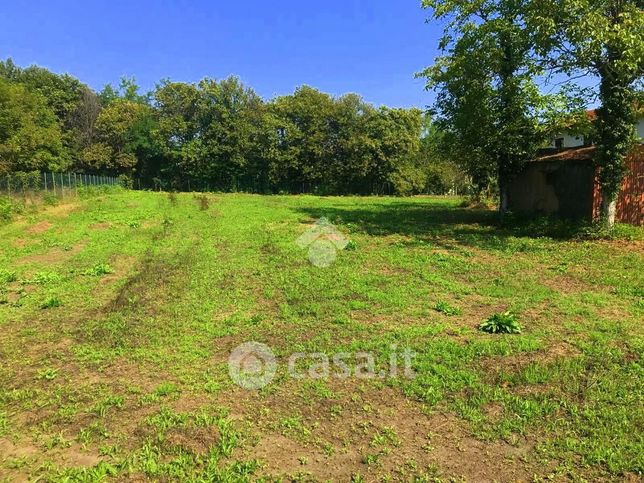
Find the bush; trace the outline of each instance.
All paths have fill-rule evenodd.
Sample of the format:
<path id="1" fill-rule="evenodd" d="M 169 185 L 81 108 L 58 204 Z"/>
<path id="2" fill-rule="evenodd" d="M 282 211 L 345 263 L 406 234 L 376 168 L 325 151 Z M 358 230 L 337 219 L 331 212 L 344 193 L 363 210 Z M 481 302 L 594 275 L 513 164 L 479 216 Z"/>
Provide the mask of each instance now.
<path id="1" fill-rule="evenodd" d="M 55 194 L 46 192 L 43 196 L 43 203 L 48 206 L 55 206 L 59 201 L 59 197 Z"/>
<path id="2" fill-rule="evenodd" d="M 10 198 L 5 196 L 0 196 L 0 221 L 10 221 L 13 217 L 13 215 L 22 211 L 20 205 L 16 202 Z"/>
<path id="3" fill-rule="evenodd" d="M 134 183 L 134 181 L 132 177 L 128 175 L 124 174 L 120 174 L 117 178 L 117 181 L 120 187 L 127 189 L 133 189 Z"/>

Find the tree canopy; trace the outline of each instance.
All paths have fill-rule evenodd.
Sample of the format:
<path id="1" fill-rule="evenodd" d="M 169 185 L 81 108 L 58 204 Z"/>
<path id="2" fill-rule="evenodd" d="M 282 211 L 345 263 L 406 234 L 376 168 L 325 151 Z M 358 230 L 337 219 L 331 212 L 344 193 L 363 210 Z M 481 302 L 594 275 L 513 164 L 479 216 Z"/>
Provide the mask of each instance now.
<path id="1" fill-rule="evenodd" d="M 105 173 L 135 177 L 145 186 L 162 185 L 169 189 L 208 189 L 262 192 L 371 193 L 410 194 L 433 190 L 448 191 L 454 187 L 444 183 L 428 184 L 430 165 L 439 161 L 437 153 L 423 150 L 423 113 L 416 109 L 400 109 L 373 106 L 354 93 L 335 97 L 308 86 L 300 86 L 293 94 L 265 100 L 235 77 L 219 80 L 206 78 L 195 84 L 162 80 L 152 92 L 142 94 L 134 79 L 123 78 L 117 86 L 108 85 L 98 93 L 69 75 L 58 75 L 39 67 L 20 68 L 8 60 L 0 64 L 1 95 L 0 116 L 4 119 L 0 158 L 4 172 L 27 169 L 69 169 L 92 173 Z"/>

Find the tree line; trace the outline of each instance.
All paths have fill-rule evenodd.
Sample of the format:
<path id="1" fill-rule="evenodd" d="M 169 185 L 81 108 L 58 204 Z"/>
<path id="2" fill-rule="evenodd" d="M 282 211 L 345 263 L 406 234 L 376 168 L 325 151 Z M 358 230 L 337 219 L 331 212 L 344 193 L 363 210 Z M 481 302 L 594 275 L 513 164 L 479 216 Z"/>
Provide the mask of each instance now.
<path id="1" fill-rule="evenodd" d="M 337 194 L 409 194 L 425 192 L 444 193 L 450 190 L 466 188 L 467 180 L 457 167 L 443 161 L 428 135 L 432 128 L 427 117 L 418 109 L 375 107 L 354 94 L 334 97 L 307 86 L 300 87 L 292 94 L 265 101 L 235 76 L 219 81 L 206 78 L 197 83 L 162 81 L 150 93 L 142 94 L 133 79 L 124 79 L 116 86 L 108 85 L 98 93 L 69 74 L 60 75 L 38 66 L 20 68 L 9 59 L 0 63 L 0 174 L 35 171 L 70 171 L 114 175 L 141 183 L 150 188 L 236 191 Z"/>

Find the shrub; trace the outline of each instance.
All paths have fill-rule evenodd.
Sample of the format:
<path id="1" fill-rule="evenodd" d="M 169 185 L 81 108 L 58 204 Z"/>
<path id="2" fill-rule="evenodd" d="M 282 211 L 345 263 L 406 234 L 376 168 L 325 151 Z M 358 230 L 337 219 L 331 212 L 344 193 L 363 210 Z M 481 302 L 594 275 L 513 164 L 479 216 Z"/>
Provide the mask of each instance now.
<path id="1" fill-rule="evenodd" d="M 59 201 L 59 197 L 55 194 L 49 193 L 45 193 L 43 196 L 43 203 L 46 205 L 51 206 L 55 206 Z"/>
<path id="2" fill-rule="evenodd" d="M 22 213 L 24 207 L 24 203 L 20 201 L 4 196 L 0 196 L 0 222 L 5 221 L 10 221 L 13 217 L 14 214 Z"/>
<path id="3" fill-rule="evenodd" d="M 487 320 L 480 324 L 479 329 L 485 332 L 494 334 L 501 333 L 516 334 L 521 333 L 522 329 L 517 320 L 517 316 L 508 311 L 494 314 L 487 319 Z"/>
<path id="4" fill-rule="evenodd" d="M 127 189 L 132 189 L 134 185 L 134 181 L 132 177 L 125 174 L 121 174 L 117 177 L 117 181 L 120 187 Z"/>

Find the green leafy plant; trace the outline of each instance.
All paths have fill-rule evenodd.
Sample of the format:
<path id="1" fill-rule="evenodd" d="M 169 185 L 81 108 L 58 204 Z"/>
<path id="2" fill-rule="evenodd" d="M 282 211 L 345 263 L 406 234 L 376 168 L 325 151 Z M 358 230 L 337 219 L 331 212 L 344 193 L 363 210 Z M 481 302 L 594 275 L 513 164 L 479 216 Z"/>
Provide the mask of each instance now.
<path id="1" fill-rule="evenodd" d="M 45 368 L 39 371 L 38 371 L 37 375 L 38 379 L 51 380 L 55 379 L 57 377 L 58 373 L 58 369 L 50 368 Z"/>
<path id="2" fill-rule="evenodd" d="M 62 304 L 61 300 L 57 297 L 55 296 L 51 296 L 46 299 L 41 305 L 41 309 L 48 309 L 53 308 L 60 307 Z"/>
<path id="3" fill-rule="evenodd" d="M 49 206 L 53 206 L 57 205 L 59 201 L 58 197 L 54 194 L 47 193 L 43 195 L 43 202 L 44 204 Z"/>
<path id="4" fill-rule="evenodd" d="M 61 275 L 55 272 L 37 272 L 32 278 L 27 280 L 23 280 L 22 283 L 27 284 L 34 284 L 43 285 L 57 282 L 62 279 Z"/>
<path id="5" fill-rule="evenodd" d="M 442 313 L 449 316 L 459 315 L 463 312 L 459 308 L 452 306 L 446 302 L 442 301 L 438 301 L 433 307 L 435 311 Z"/>
<path id="6" fill-rule="evenodd" d="M 101 276 L 107 274 L 113 273 L 113 270 L 109 264 L 103 263 L 99 263 L 88 269 L 83 272 L 84 275 L 93 276 Z"/>
<path id="7" fill-rule="evenodd" d="M 495 334 L 500 333 L 517 334 L 521 333 L 522 329 L 517 320 L 517 316 L 508 311 L 494 314 L 487 319 L 487 320 L 480 324 L 479 329 L 485 332 Z"/>
<path id="8" fill-rule="evenodd" d="M 13 282 L 17 280 L 17 277 L 15 272 L 4 269 L 0 269 L 0 283 L 8 283 Z"/>

